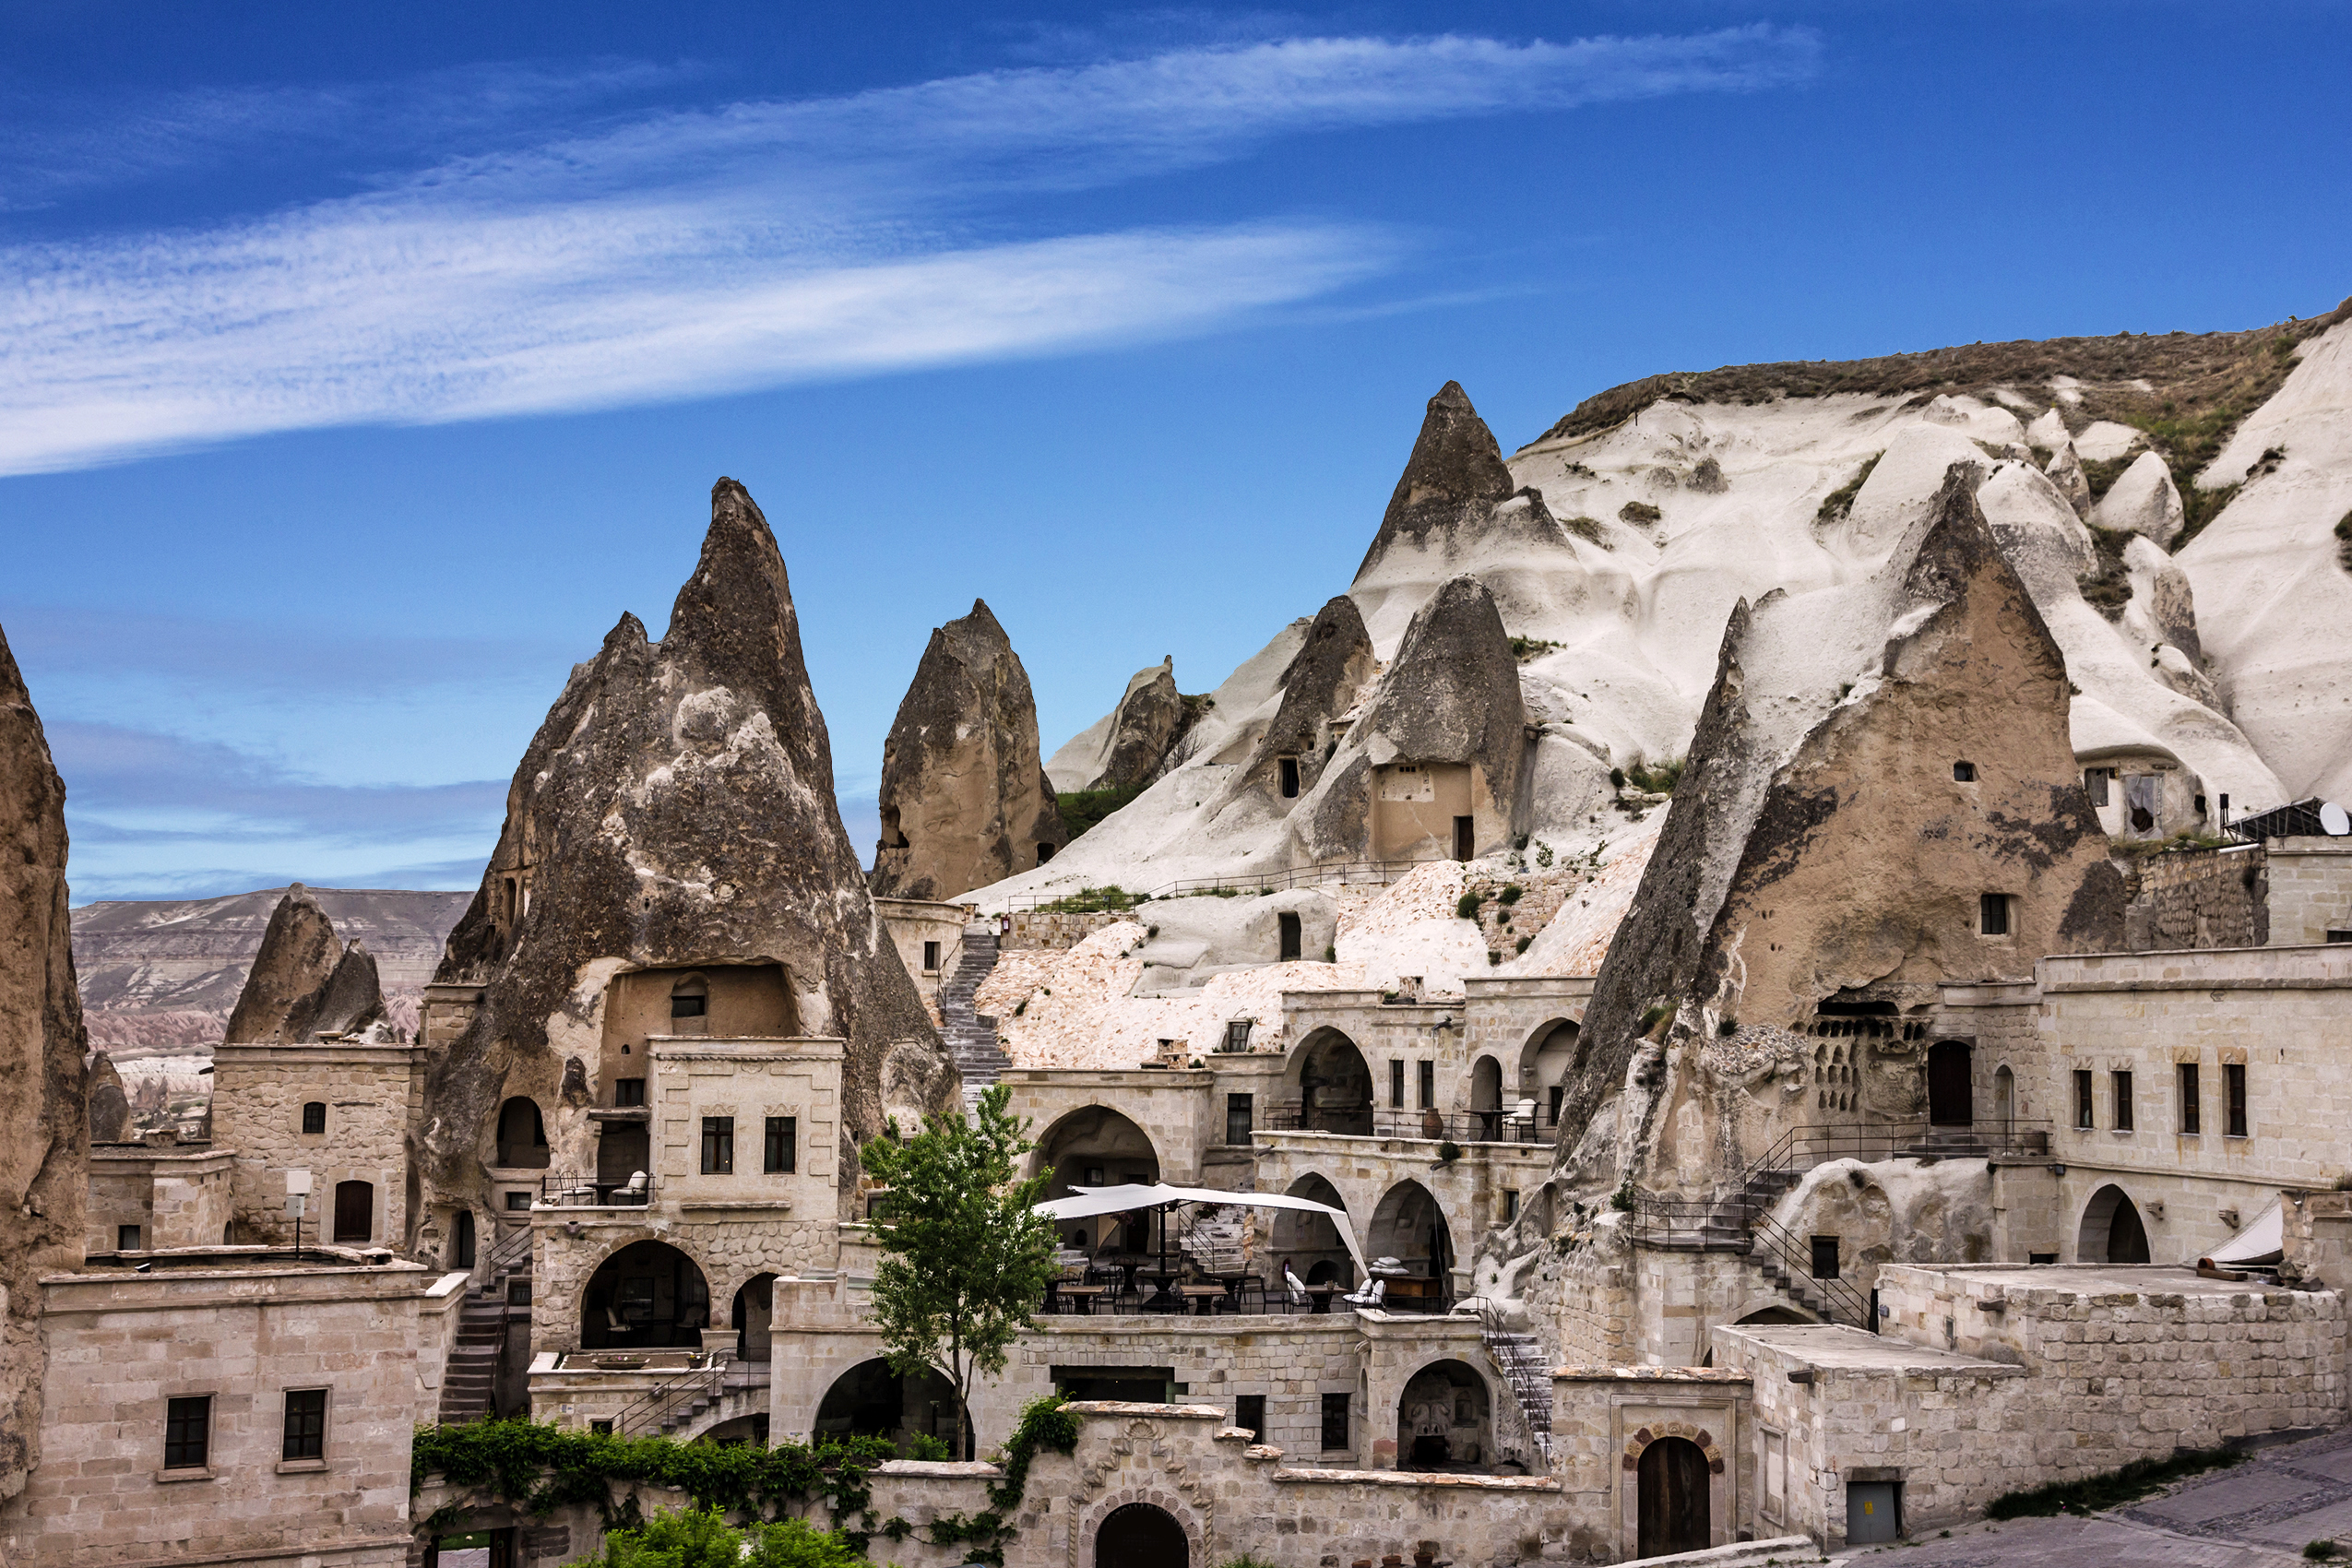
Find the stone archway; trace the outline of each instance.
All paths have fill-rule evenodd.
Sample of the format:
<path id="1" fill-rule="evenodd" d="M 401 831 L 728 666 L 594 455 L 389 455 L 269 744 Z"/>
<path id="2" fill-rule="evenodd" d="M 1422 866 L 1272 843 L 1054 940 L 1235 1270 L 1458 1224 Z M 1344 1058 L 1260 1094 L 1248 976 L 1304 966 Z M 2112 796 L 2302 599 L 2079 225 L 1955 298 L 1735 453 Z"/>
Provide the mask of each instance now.
<path id="1" fill-rule="evenodd" d="M 2149 1241 L 2139 1208 L 2120 1187 L 2111 1184 L 2098 1188 L 2086 1206 L 2078 1231 L 2077 1261 L 2082 1263 L 2145 1264 L 2151 1261 Z"/>
<path id="2" fill-rule="evenodd" d="M 1269 1292 L 1280 1289 L 1280 1268 L 1288 1263 L 1307 1284 L 1336 1283 L 1352 1288 L 1356 1284 L 1352 1257 L 1332 1218 L 1305 1211 L 1275 1210 L 1272 1225 L 1272 1251 L 1277 1261 Z M 1308 1172 L 1291 1183 L 1285 1195 L 1308 1199 L 1347 1212 L 1347 1204 L 1336 1187 L 1319 1172 Z"/>
<path id="3" fill-rule="evenodd" d="M 1053 1170 L 1045 1195 L 1048 1199 L 1070 1196 L 1075 1188 L 1152 1183 L 1161 1180 L 1163 1167 L 1150 1135 L 1126 1115 L 1103 1105 L 1087 1105 L 1063 1115 L 1038 1139 L 1032 1169 Z M 1064 1242 L 1088 1252 L 1115 1242 L 1125 1252 L 1151 1251 L 1148 1217 L 1104 1216 L 1057 1225 Z"/>
<path id="4" fill-rule="evenodd" d="M 857 1362 L 836 1377 L 820 1401 L 812 1423 L 812 1436 L 820 1440 L 853 1436 L 883 1437 L 907 1448 L 918 1435 L 952 1444 L 956 1425 L 956 1391 L 944 1376 L 928 1369 L 904 1376 L 892 1370 L 887 1360 L 878 1357 Z M 976 1446 L 976 1435 L 966 1422 L 967 1458 Z"/>
<path id="5" fill-rule="evenodd" d="M 540 1106 L 529 1097 L 516 1096 L 503 1101 L 496 1118 L 494 1133 L 494 1166 L 508 1169 L 547 1169 L 550 1164 L 550 1151 Z"/>
<path id="6" fill-rule="evenodd" d="M 1096 1568 L 1191 1568 L 1190 1543 L 1182 1525 L 1168 1511 L 1147 1502 L 1126 1503 L 1111 1510 L 1094 1532 L 1094 1558 Z"/>
<path id="7" fill-rule="evenodd" d="M 1524 1042 L 1520 1053 L 1518 1079 L 1521 1097 L 1535 1099 L 1539 1127 L 1555 1128 L 1578 1060 L 1582 1027 L 1574 1019 L 1556 1018 L 1536 1027 Z"/>
<path id="8" fill-rule="evenodd" d="M 1492 1141 L 1501 1138 L 1503 1115 L 1506 1108 L 1503 1102 L 1503 1075 L 1501 1063 L 1491 1054 L 1482 1053 L 1473 1061 L 1468 1080 L 1468 1110 L 1476 1116 L 1478 1135 L 1484 1140 Z"/>
<path id="9" fill-rule="evenodd" d="M 1429 1281 L 1438 1300 L 1427 1304 L 1441 1312 L 1450 1292 L 1450 1277 L 1455 1256 L 1449 1224 L 1435 1196 L 1420 1182 L 1408 1179 L 1392 1187 L 1374 1210 L 1366 1236 L 1367 1254 L 1375 1262 L 1384 1255 L 1396 1258 L 1408 1278 Z M 1389 1306 L 1398 1306 L 1405 1292 L 1399 1283 L 1392 1283 L 1387 1293 Z"/>
<path id="10" fill-rule="evenodd" d="M 1645 1445 L 1637 1462 L 1638 1523 L 1636 1555 L 1642 1558 L 1706 1550 L 1712 1543 L 1710 1466 L 1705 1451 L 1689 1438 L 1667 1434 Z"/>
<path id="11" fill-rule="evenodd" d="M 1404 1470 L 1484 1473 L 1491 1470 L 1496 1458 L 1491 1391 L 1485 1379 L 1468 1363 L 1446 1357 L 1425 1364 L 1408 1379 L 1399 1398 L 1396 1418 L 1396 1463 Z"/>
<path id="12" fill-rule="evenodd" d="M 1170 1519 L 1182 1534 L 1186 1554 L 1183 1562 L 1206 1565 L 1210 1555 L 1206 1516 L 1212 1504 L 1204 1497 L 1198 1509 L 1182 1493 L 1193 1491 L 1195 1482 L 1161 1475 L 1147 1475 L 1126 1467 L 1137 1448 L 1158 1459 L 1163 1452 L 1158 1440 L 1162 1434 L 1148 1423 L 1134 1422 L 1112 1443 L 1102 1470 L 1081 1469 L 1081 1482 L 1098 1485 L 1115 1477 L 1134 1482 L 1085 1503 L 1074 1503 L 1075 1526 L 1068 1538 L 1068 1568 L 1089 1568 L 1098 1562 L 1097 1548 L 1103 1526 L 1124 1509 L 1146 1506 Z"/>
<path id="13" fill-rule="evenodd" d="M 1300 1126 L 1304 1130 L 1368 1136 L 1373 1130 L 1373 1083 L 1371 1069 L 1361 1051 L 1350 1039 L 1336 1028 L 1325 1027 L 1311 1031 L 1293 1054 L 1285 1075 L 1300 1093 Z"/>
<path id="14" fill-rule="evenodd" d="M 699 1347 L 709 1312 L 710 1291 L 707 1276 L 693 1257 L 668 1242 L 648 1239 L 622 1245 L 602 1261 L 580 1295 L 582 1349 L 631 1349 Z"/>

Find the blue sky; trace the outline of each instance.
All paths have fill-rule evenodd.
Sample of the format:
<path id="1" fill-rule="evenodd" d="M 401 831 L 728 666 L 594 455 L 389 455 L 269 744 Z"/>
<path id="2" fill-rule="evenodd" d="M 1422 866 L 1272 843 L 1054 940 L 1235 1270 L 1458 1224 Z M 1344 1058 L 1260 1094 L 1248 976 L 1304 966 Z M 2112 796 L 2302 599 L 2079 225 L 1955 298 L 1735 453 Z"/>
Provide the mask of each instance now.
<path id="1" fill-rule="evenodd" d="M 1460 378 L 1508 448 L 1598 389 L 1651 372 L 2071 333 L 2238 327 L 2329 308 L 2352 289 L 2347 5 L 1374 5 L 1276 11 L 869 4 L 861 7 L 17 3 L 0 24 L 0 608 L 68 784 L 76 897 L 195 896 L 272 884 L 470 886 L 495 833 L 508 774 L 568 670 L 625 609 L 659 629 L 723 472 L 751 486 L 784 545 L 850 829 L 869 854 L 882 739 L 931 627 L 986 597 L 1030 670 L 1049 749 L 1111 706 L 1131 671 L 1172 653 L 1184 689 L 1206 690 L 1283 624 L 1347 586 L 1434 387 Z"/>

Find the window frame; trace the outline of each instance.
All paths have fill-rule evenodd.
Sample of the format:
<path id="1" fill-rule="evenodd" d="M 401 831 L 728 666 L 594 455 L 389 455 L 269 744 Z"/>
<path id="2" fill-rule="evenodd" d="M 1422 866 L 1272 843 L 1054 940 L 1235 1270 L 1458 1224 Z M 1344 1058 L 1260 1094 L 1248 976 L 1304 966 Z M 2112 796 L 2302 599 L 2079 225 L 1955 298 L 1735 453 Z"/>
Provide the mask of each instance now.
<path id="1" fill-rule="evenodd" d="M 705 1175 L 732 1175 L 733 1170 L 734 1117 L 705 1115 L 701 1120 L 702 1123 L 699 1173 Z"/>
<path id="2" fill-rule="evenodd" d="M 1321 1396 L 1321 1453 L 1352 1452 L 1352 1393 L 1324 1392 Z M 1336 1443 L 1331 1442 L 1336 1429 L 1339 1441 Z"/>
<path id="3" fill-rule="evenodd" d="M 143 1251 L 144 1228 L 141 1224 L 117 1224 L 115 1251 L 120 1252 Z"/>
<path id="4" fill-rule="evenodd" d="M 647 1107 L 647 1080 L 644 1076 L 616 1078 L 613 1082 L 613 1109 L 634 1109 Z"/>
<path id="5" fill-rule="evenodd" d="M 1417 1091 L 1419 1102 L 1416 1109 L 1425 1111 L 1435 1109 L 1435 1063 L 1433 1059 L 1420 1059 L 1418 1063 Z"/>
<path id="6" fill-rule="evenodd" d="M 1228 1147 L 1247 1147 L 1252 1146 L 1252 1134 L 1254 1128 L 1254 1093 L 1229 1092 L 1226 1096 L 1226 1118 L 1225 1141 Z M 1239 1134 L 1236 1138 L 1237 1119 Z"/>
<path id="7" fill-rule="evenodd" d="M 301 1108 L 301 1136 L 323 1136 L 327 1134 L 327 1104 L 322 1101 L 305 1101 Z"/>
<path id="8" fill-rule="evenodd" d="M 2224 1063 L 2223 1069 L 2225 1098 L 2225 1136 L 2241 1138 L 2251 1137 L 2251 1124 L 2246 1064 L 2242 1063 Z"/>
<path id="9" fill-rule="evenodd" d="M 208 1472 L 213 1396 L 211 1393 L 166 1396 L 165 1400 L 162 1471 Z M 188 1436 L 184 1421 L 193 1414 L 196 1430 L 193 1438 Z M 188 1457 L 192 1445 L 195 1457 Z"/>
<path id="10" fill-rule="evenodd" d="M 2186 1137 L 2202 1137 L 2202 1113 L 2199 1063 L 2192 1062 L 2176 1063 L 2176 1097 L 2179 1135 Z"/>
<path id="11" fill-rule="evenodd" d="M 1390 1060 L 1390 1109 L 1404 1110 L 1406 1095 L 1406 1063 L 1402 1058 L 1395 1058 Z"/>
<path id="12" fill-rule="evenodd" d="M 1999 940 L 2012 939 L 2015 935 L 2012 896 L 1995 892 L 1980 892 L 1979 898 L 1978 934 L 1982 938 Z M 1997 917 L 1998 929 L 1994 929 Z"/>
<path id="13" fill-rule="evenodd" d="M 763 1138 L 763 1174 L 797 1175 L 797 1116 L 768 1116 L 764 1119 Z"/>
<path id="14" fill-rule="evenodd" d="M 2112 1069 L 2109 1074 L 2110 1080 L 2112 1131 L 2128 1134 L 2135 1131 L 2133 1098 L 2133 1072 L 2128 1069 Z"/>
<path id="15" fill-rule="evenodd" d="M 281 1465 L 325 1463 L 331 1395 L 329 1386 L 283 1389 L 281 1403 Z M 299 1412 L 300 1420 L 308 1430 L 298 1433 L 296 1398 L 316 1396 L 316 1409 Z M 292 1451 L 298 1443 L 307 1444 L 311 1451 L 299 1453 Z"/>
<path id="16" fill-rule="evenodd" d="M 2085 1131 L 2096 1130 L 2096 1091 L 2094 1072 L 2090 1069 L 2073 1069 L 2074 1109 L 2073 1130 Z"/>

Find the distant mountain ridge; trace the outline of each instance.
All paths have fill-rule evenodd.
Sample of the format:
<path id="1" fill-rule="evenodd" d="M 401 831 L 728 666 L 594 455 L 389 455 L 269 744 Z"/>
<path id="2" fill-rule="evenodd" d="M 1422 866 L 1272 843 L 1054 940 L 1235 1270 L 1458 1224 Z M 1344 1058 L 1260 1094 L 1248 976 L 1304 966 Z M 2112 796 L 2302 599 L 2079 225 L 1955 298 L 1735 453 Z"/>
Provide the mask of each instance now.
<path id="1" fill-rule="evenodd" d="M 149 1051 L 216 1043 L 239 996 L 272 913 L 288 889 L 280 886 L 208 899 L 101 901 L 72 910 L 73 948 L 93 1044 L 117 1051 Z M 375 958 L 388 1007 L 397 1022 L 412 1030 L 416 1005 L 441 956 L 443 943 L 473 896 L 470 892 L 312 888 L 311 892 L 344 940 L 361 940 Z"/>

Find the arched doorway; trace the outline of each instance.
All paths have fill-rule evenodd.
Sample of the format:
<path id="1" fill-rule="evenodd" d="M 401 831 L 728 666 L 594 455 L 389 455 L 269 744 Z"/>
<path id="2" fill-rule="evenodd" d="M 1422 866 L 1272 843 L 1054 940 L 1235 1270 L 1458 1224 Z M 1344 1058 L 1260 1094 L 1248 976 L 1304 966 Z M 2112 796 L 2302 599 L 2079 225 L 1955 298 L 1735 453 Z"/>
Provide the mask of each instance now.
<path id="1" fill-rule="evenodd" d="M 1556 1128 L 1576 1063 L 1581 1029 L 1576 1022 L 1563 1019 L 1549 1022 L 1531 1033 L 1523 1049 L 1520 1076 L 1523 1095 L 1537 1101 L 1538 1124 L 1547 1129 Z"/>
<path id="2" fill-rule="evenodd" d="M 2015 1113 L 2014 1081 L 2011 1068 L 2002 1064 L 1993 1075 L 1993 1116 L 1996 1125 L 2005 1134 L 2011 1130 Z"/>
<path id="3" fill-rule="evenodd" d="M 374 1217 L 374 1186 L 364 1181 L 351 1180 L 339 1182 L 335 1188 L 332 1240 L 338 1243 L 364 1244 L 373 1239 Z"/>
<path id="4" fill-rule="evenodd" d="M 1485 1380 L 1468 1364 L 1450 1358 L 1424 1367 L 1407 1383 L 1398 1405 L 1396 1447 L 1398 1467 L 1406 1470 L 1482 1473 L 1491 1469 L 1494 1462 L 1490 1395 Z"/>
<path id="5" fill-rule="evenodd" d="M 2078 1234 L 2077 1259 L 2085 1263 L 2146 1264 L 2152 1260 L 2143 1218 L 2133 1202 L 2120 1188 L 2110 1185 L 2098 1189 L 2086 1207 Z"/>
<path id="6" fill-rule="evenodd" d="M 1160 1163 L 1149 1136 L 1127 1116 L 1103 1106 L 1087 1106 L 1069 1113 L 1052 1125 L 1039 1141 L 1034 1158 L 1039 1168 L 1050 1167 L 1053 1172 L 1045 1195 L 1049 1199 L 1071 1195 L 1075 1188 L 1154 1183 L 1160 1179 Z M 1107 1215 L 1060 1224 L 1063 1243 L 1092 1253 L 1107 1246 L 1131 1254 L 1152 1251 L 1156 1244 L 1149 1215 Z"/>
<path id="7" fill-rule="evenodd" d="M 930 1368 L 903 1377 L 885 1359 L 875 1358 L 856 1364 L 836 1379 L 820 1404 L 811 1435 L 820 1440 L 861 1436 L 885 1438 L 909 1453 L 913 1436 L 936 1438 L 941 1443 L 952 1443 L 956 1426 L 956 1394 L 948 1380 Z M 977 1444 L 967 1423 L 965 1457 L 969 1458 Z"/>
<path id="8" fill-rule="evenodd" d="M 1352 1040 L 1336 1029 L 1325 1028 L 1313 1031 L 1301 1044 L 1296 1058 L 1302 1129 L 1361 1136 L 1372 1134 L 1372 1076 L 1365 1059 Z"/>
<path id="9" fill-rule="evenodd" d="M 1392 1188 L 1376 1207 L 1369 1229 L 1368 1248 L 1376 1270 L 1382 1257 L 1396 1258 L 1405 1277 L 1390 1279 L 1385 1304 L 1410 1310 L 1417 1305 L 1443 1312 L 1450 1296 L 1450 1271 L 1455 1255 L 1448 1225 L 1433 1195 L 1418 1182 L 1408 1180 Z"/>
<path id="10" fill-rule="evenodd" d="M 1929 1120 L 1931 1125 L 1942 1127 L 1967 1127 L 1973 1124 L 1971 1041 L 1947 1039 L 1931 1042 L 1927 1054 Z"/>
<path id="11" fill-rule="evenodd" d="M 1189 1568 L 1189 1544 L 1180 1523 L 1165 1511 L 1148 1503 L 1128 1503 L 1111 1511 L 1096 1532 L 1095 1568 Z"/>
<path id="12" fill-rule="evenodd" d="M 591 1277 L 582 1296 L 582 1348 L 698 1348 L 708 1315 L 708 1286 L 701 1270 L 687 1254 L 663 1242 L 648 1240 L 624 1246 L 607 1258 Z"/>
<path id="13" fill-rule="evenodd" d="M 774 1273 L 763 1273 L 753 1277 L 736 1291 L 731 1310 L 731 1324 L 737 1331 L 737 1354 L 743 1361 L 766 1362 L 771 1359 L 771 1332 Z"/>
<path id="14" fill-rule="evenodd" d="M 1688 1439 L 1664 1435 L 1645 1446 L 1637 1464 L 1638 1556 L 1642 1558 L 1705 1550 L 1711 1546 L 1709 1465 L 1704 1450 Z"/>
<path id="15" fill-rule="evenodd" d="M 1478 1136 L 1490 1142 L 1501 1138 L 1503 1111 L 1503 1075 L 1501 1064 L 1492 1055 L 1481 1055 L 1473 1063 L 1469 1087 L 1470 1093 L 1469 1109 L 1478 1116 Z"/>
<path id="16" fill-rule="evenodd" d="M 1287 1264 L 1308 1284 L 1335 1283 L 1352 1288 L 1355 1283 L 1352 1258 L 1333 1218 L 1307 1211 L 1274 1210 L 1272 1235 L 1275 1267 L 1269 1290 L 1280 1289 L 1281 1269 Z M 1335 1186 L 1321 1174 L 1308 1173 L 1293 1182 L 1286 1195 L 1306 1199 L 1346 1212 L 1345 1201 Z"/>
<path id="17" fill-rule="evenodd" d="M 540 1109 L 535 1101 L 526 1097 L 511 1097 L 502 1104 L 497 1119 L 495 1165 L 505 1168 L 545 1169 L 551 1162 Z"/>

